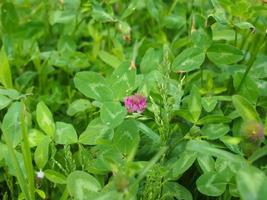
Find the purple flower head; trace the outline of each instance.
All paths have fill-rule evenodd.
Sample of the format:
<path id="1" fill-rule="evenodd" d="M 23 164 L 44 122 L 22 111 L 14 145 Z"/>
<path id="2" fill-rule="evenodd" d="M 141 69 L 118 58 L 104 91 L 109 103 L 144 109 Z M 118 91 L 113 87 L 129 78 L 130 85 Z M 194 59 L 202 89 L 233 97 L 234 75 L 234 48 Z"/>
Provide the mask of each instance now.
<path id="1" fill-rule="evenodd" d="M 143 96 L 139 94 L 134 94 L 136 95 L 129 96 L 124 99 L 124 103 L 125 107 L 129 113 L 137 112 L 141 113 L 142 112 L 146 109 L 147 105 L 147 102 L 146 97 Z"/>

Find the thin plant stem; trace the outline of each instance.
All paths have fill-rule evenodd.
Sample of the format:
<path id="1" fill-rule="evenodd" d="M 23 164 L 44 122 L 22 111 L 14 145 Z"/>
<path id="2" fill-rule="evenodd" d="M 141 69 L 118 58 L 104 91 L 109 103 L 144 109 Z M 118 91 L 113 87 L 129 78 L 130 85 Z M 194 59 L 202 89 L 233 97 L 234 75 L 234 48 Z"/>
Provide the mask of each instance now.
<path id="1" fill-rule="evenodd" d="M 22 150 L 24 162 L 25 165 L 28 182 L 29 196 L 31 200 L 33 200 L 35 199 L 35 195 L 34 178 L 34 172 L 32 164 L 32 160 L 31 151 L 28 138 L 26 121 L 25 118 L 26 113 L 26 109 L 25 105 L 22 99 L 22 108 L 20 120 L 21 124 L 22 137 L 23 139 L 22 146 Z"/>

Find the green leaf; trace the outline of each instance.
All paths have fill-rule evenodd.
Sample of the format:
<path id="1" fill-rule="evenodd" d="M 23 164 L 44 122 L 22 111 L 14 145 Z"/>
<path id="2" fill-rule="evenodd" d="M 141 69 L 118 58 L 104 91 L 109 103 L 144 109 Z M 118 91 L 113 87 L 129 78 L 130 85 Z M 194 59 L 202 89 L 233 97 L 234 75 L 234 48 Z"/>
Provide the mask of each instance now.
<path id="1" fill-rule="evenodd" d="M 17 90 L 13 89 L 4 89 L 0 88 L 0 94 L 8 97 L 13 100 L 17 100 L 22 96 Z"/>
<path id="2" fill-rule="evenodd" d="M 243 119 L 243 120 L 248 121 L 258 121 L 260 120 L 258 114 L 256 110 L 249 101 L 245 98 L 239 95 L 234 95 L 232 98 L 233 104 L 235 108 L 239 114 Z"/>
<path id="3" fill-rule="evenodd" d="M 13 100 L 5 96 L 0 94 L 0 110 L 1 110 L 9 105 L 12 101 Z"/>
<path id="4" fill-rule="evenodd" d="M 94 177 L 87 173 L 82 171 L 75 171 L 68 175 L 67 180 L 67 186 L 69 193 L 75 198 L 73 199 L 82 200 L 88 200 L 88 196 L 89 197 L 93 199 L 101 189 L 101 186 L 99 182 Z"/>
<path id="5" fill-rule="evenodd" d="M 105 51 L 100 51 L 98 54 L 98 55 L 102 61 L 114 68 L 116 69 L 117 68 L 121 65 L 122 61 L 115 56 Z"/>
<path id="6" fill-rule="evenodd" d="M 83 132 L 82 133 L 79 138 L 79 142 L 86 145 L 96 145 L 98 141 L 104 138 L 112 139 L 110 138 L 114 135 L 112 134 L 110 134 L 110 127 L 106 125 L 98 118 L 97 118 L 91 122 L 90 123 L 87 127 L 85 131 Z"/>
<path id="7" fill-rule="evenodd" d="M 28 138 L 29 140 L 30 147 L 34 147 L 38 145 L 44 138 L 45 137 L 47 137 L 43 134 L 44 133 L 36 129 L 30 129 Z"/>
<path id="8" fill-rule="evenodd" d="M 196 69 L 199 69 L 205 59 L 205 53 L 202 49 L 194 47 L 193 47 L 186 49 L 175 58 L 172 64 L 172 70 L 175 71 L 182 71 L 189 72 Z"/>
<path id="9" fill-rule="evenodd" d="M 73 11 L 63 10 L 54 10 L 56 11 L 51 10 L 49 13 L 49 22 L 51 25 L 58 24 L 56 23 L 61 24 L 65 24 L 73 22 L 75 19 L 75 13 Z"/>
<path id="10" fill-rule="evenodd" d="M 203 154 L 199 154 L 197 157 L 197 160 L 200 167 L 204 173 L 211 172 L 215 170 L 215 162 L 212 156 Z"/>
<path id="11" fill-rule="evenodd" d="M 149 73 L 150 72 L 159 68 L 160 56 L 160 52 L 155 50 L 156 49 L 150 48 L 146 51 L 146 52 L 141 61 L 140 65 L 140 69 L 143 74 Z"/>
<path id="12" fill-rule="evenodd" d="M 267 145 L 264 146 L 258 149 L 254 152 L 253 153 L 248 159 L 251 163 L 252 163 L 259 159 L 260 158 L 261 158 L 267 155 Z"/>
<path id="13" fill-rule="evenodd" d="M 91 102 L 89 100 L 85 99 L 78 99 L 74 101 L 73 101 L 69 106 L 67 110 L 67 115 L 72 116 L 73 116 L 78 113 L 80 112 L 84 112 L 88 109 L 92 107 Z"/>
<path id="14" fill-rule="evenodd" d="M 135 121 L 131 120 L 126 120 L 128 121 L 124 121 L 116 130 L 114 134 L 113 140 L 113 144 L 120 150 L 120 152 L 127 156 L 131 154 L 131 153 L 135 153 L 136 150 L 140 140 L 139 131 Z"/>
<path id="15" fill-rule="evenodd" d="M 40 102 L 37 104 L 36 113 L 36 119 L 39 126 L 49 137 L 53 139 L 54 138 L 55 130 L 55 125 L 52 113 L 51 112 L 47 106 L 46 106 L 44 102 Z"/>
<path id="16" fill-rule="evenodd" d="M 12 80 L 12 76 L 10 67 L 8 59 L 4 49 L 3 47 L 0 52 L 0 61 L 1 59 L 0 66 L 0 83 L 6 88 L 11 88 L 13 87 Z"/>
<path id="17" fill-rule="evenodd" d="M 219 138 L 223 136 L 228 133 L 230 129 L 229 126 L 221 123 L 217 123 L 219 124 L 212 124 L 204 125 L 204 126 L 201 130 L 202 135 L 206 136 L 208 140 L 214 140 Z"/>
<path id="18" fill-rule="evenodd" d="M 56 126 L 55 141 L 58 144 L 63 144 L 67 145 L 68 144 L 72 144 L 77 143 L 78 140 L 76 131 L 73 126 L 73 125 L 68 123 L 62 122 L 56 122 Z"/>
<path id="19" fill-rule="evenodd" d="M 74 79 L 74 83 L 76 88 L 87 97 L 95 99 L 99 101 L 104 101 L 113 100 L 113 93 L 105 78 L 103 77 L 99 74 L 95 72 L 79 72 L 75 75 Z"/>
<path id="20" fill-rule="evenodd" d="M 38 145 L 34 153 L 34 160 L 36 164 L 39 169 L 43 169 L 45 166 L 48 160 L 49 148 L 50 141 L 49 137 L 45 136 L 47 137 L 44 137 L 43 139 Z"/>
<path id="21" fill-rule="evenodd" d="M 114 128 L 121 124 L 126 116 L 127 112 L 125 108 L 120 105 L 122 104 L 115 102 L 104 102 L 100 110 L 100 117 L 103 123 L 104 123 L 109 126 L 109 127 Z"/>
<path id="22" fill-rule="evenodd" d="M 266 175 L 263 172 L 256 168 L 252 166 L 247 166 L 239 170 L 236 176 L 237 187 L 241 197 L 244 200 L 265 200 L 267 195 L 267 189 L 266 191 L 267 185 L 267 179 Z"/>
<path id="23" fill-rule="evenodd" d="M 210 114 L 212 115 L 207 115 L 200 119 L 198 121 L 196 124 L 199 125 L 213 123 L 227 123 L 231 122 L 231 118 L 218 114 Z"/>
<path id="24" fill-rule="evenodd" d="M 202 108 L 201 103 L 201 97 L 197 87 L 195 86 L 193 86 L 193 87 L 190 94 L 188 101 L 188 105 L 189 111 L 191 114 L 193 118 L 194 122 L 197 122 L 200 116 Z"/>
<path id="25" fill-rule="evenodd" d="M 218 65 L 223 64 L 233 64 L 243 59 L 244 55 L 243 55 L 242 51 L 235 47 L 230 45 L 217 43 L 214 43 L 208 50 L 207 55 L 210 60 L 214 63 Z"/>
<path id="26" fill-rule="evenodd" d="M 247 100 L 254 104 L 258 103 L 257 102 L 257 100 L 260 95 L 260 88 L 258 83 L 257 85 L 257 80 L 260 80 L 253 77 L 248 74 L 244 80 L 243 77 L 243 72 L 238 72 L 233 75 L 233 84 L 236 90 L 238 90 L 238 95 L 240 95 L 247 98 Z M 242 80 L 242 85 L 239 89 L 239 87 L 239 86 Z"/>
<path id="27" fill-rule="evenodd" d="M 47 198 L 46 197 L 46 195 L 44 191 L 39 189 L 35 189 L 35 191 L 39 196 L 40 197 L 43 199 Z"/>
<path id="28" fill-rule="evenodd" d="M 2 133 L 3 131 L 5 137 L 9 137 L 5 139 L 9 139 L 12 143 L 13 147 L 16 147 L 20 142 L 22 138 L 21 131 L 21 125 L 20 127 L 21 122 L 20 118 L 21 116 L 22 108 L 21 103 L 17 102 L 15 102 L 9 107 L 8 111 L 5 115 L 3 119 L 2 126 L 1 125 Z"/>
<path id="29" fill-rule="evenodd" d="M 245 29 L 253 31 L 256 29 L 255 26 L 254 27 L 251 23 L 244 21 L 242 22 L 238 22 L 234 23 L 234 26 L 240 29 Z"/>
<path id="30" fill-rule="evenodd" d="M 175 182 L 166 182 L 165 184 L 164 182 L 163 188 L 162 199 L 168 199 L 167 197 L 171 198 L 175 197 L 177 199 L 189 200 L 193 200 L 193 199 L 192 195 L 188 189 L 181 185 Z"/>
<path id="31" fill-rule="evenodd" d="M 201 103 L 204 109 L 208 112 L 210 112 L 214 110 L 217 104 L 217 98 L 215 97 L 202 97 L 201 99 Z"/>
<path id="32" fill-rule="evenodd" d="M 1 19 L 2 25 L 4 29 L 1 29 L 8 33 L 14 33 L 19 23 L 19 18 L 16 11 L 15 6 L 10 2 L 5 2 L 7 3 L 3 3 L 1 7 Z M 1 59 L 0 59 L 1 61 L 3 60 Z"/>
<path id="33" fill-rule="evenodd" d="M 175 177 L 181 176 L 187 169 L 189 169 L 196 159 L 197 156 L 195 152 L 188 151 L 184 151 L 186 152 L 183 152 L 179 159 L 173 164 L 172 169 L 172 176 Z"/>
<path id="34" fill-rule="evenodd" d="M 176 115 L 183 118 L 184 119 L 192 123 L 196 122 L 195 121 L 192 115 L 189 111 L 184 109 L 179 109 L 181 110 L 175 111 L 175 115 Z"/>
<path id="35" fill-rule="evenodd" d="M 46 178 L 50 181 L 56 184 L 66 184 L 67 182 L 67 178 L 65 176 L 58 172 L 50 169 L 44 171 L 45 175 Z"/>
<path id="36" fill-rule="evenodd" d="M 115 22 L 117 21 L 115 17 L 106 12 L 103 8 L 97 5 L 95 6 L 94 6 L 91 14 L 93 18 L 97 21 L 104 22 L 102 23 L 111 22 Z"/>
<path id="37" fill-rule="evenodd" d="M 194 46 L 205 50 L 211 46 L 212 42 L 212 40 L 210 36 L 202 29 L 198 29 L 198 30 L 192 32 L 191 39 L 192 37 L 192 41 L 194 44 Z"/>
<path id="38" fill-rule="evenodd" d="M 158 143 L 160 140 L 160 136 L 157 134 L 145 124 L 139 121 L 136 121 L 136 123 L 140 131 L 153 141 L 154 143 Z"/>
<path id="39" fill-rule="evenodd" d="M 237 163 L 244 163 L 245 161 L 245 159 L 244 158 L 240 156 L 229 152 L 221 149 L 217 148 L 209 143 L 205 141 L 195 140 L 190 140 L 187 144 L 186 149 L 189 151 L 197 152 L 203 154 L 213 156 L 226 160 L 230 162 Z"/>
<path id="40" fill-rule="evenodd" d="M 226 189 L 227 182 L 224 179 L 224 175 L 219 173 L 213 172 L 207 172 L 209 173 L 205 173 L 198 178 L 196 182 L 197 188 L 201 193 L 206 195 L 209 196 L 219 196 L 223 194 Z"/>
<path id="41" fill-rule="evenodd" d="M 128 63 L 124 63 L 118 67 L 113 73 L 109 80 L 111 87 L 115 97 L 115 99 L 120 100 L 124 99 L 125 97 L 126 96 L 131 94 L 132 92 L 136 87 L 135 83 L 136 81 L 136 70 L 129 67 L 131 65 Z"/>

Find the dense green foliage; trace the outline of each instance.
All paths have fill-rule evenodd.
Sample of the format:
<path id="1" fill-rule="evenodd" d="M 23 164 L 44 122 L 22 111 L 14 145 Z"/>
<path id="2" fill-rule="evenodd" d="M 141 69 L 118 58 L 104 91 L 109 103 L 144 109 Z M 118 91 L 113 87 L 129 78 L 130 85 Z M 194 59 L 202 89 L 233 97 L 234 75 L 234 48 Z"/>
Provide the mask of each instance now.
<path id="1" fill-rule="evenodd" d="M 267 5 L 265 0 L 45 0 L 1 0 L 0 5 L 0 142 L 0 199 L 24 199 L 29 200 L 40 199 L 63 200 L 71 199 L 84 200 L 180 200 L 221 199 L 265 200 L 267 195 L 267 144 L 265 138 L 267 127 Z"/>

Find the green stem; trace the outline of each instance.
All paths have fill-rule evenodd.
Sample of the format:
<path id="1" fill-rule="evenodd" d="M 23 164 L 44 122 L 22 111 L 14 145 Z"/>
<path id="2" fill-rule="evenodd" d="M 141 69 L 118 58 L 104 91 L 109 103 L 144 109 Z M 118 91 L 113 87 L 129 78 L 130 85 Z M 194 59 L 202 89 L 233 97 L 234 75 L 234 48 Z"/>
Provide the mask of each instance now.
<path id="1" fill-rule="evenodd" d="M 22 149 L 23 157 L 27 175 L 28 181 L 29 196 L 31 200 L 33 200 L 35 199 L 35 195 L 34 178 L 34 172 L 32 164 L 32 158 L 31 151 L 28 138 L 27 130 L 27 126 L 25 121 L 26 109 L 26 108 L 24 103 L 22 99 L 22 109 L 20 121 L 21 123 L 22 136 L 23 140 L 22 145 Z"/>

